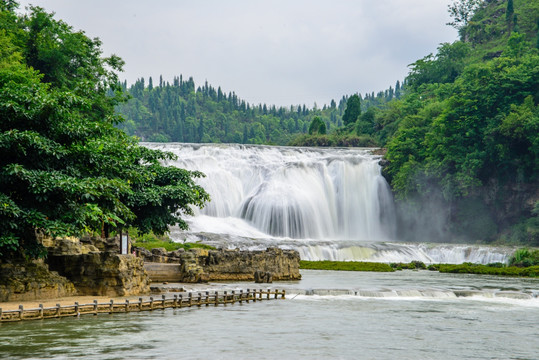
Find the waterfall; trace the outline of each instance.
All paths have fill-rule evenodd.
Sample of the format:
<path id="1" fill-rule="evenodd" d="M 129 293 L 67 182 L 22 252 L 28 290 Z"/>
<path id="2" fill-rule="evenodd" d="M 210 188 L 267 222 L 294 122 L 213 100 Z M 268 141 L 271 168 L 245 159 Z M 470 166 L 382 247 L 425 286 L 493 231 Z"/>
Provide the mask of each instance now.
<path id="1" fill-rule="evenodd" d="M 183 168 L 202 171 L 207 176 L 199 182 L 211 196 L 211 201 L 205 208 L 198 212 L 199 218 L 191 221 L 193 229 L 204 226 L 203 222 L 235 222 L 236 231 L 241 235 L 252 236 L 253 229 L 268 237 L 300 239 L 366 240 L 371 241 L 391 240 L 394 235 L 394 209 L 389 187 L 382 176 L 378 162 L 380 157 L 372 154 L 368 149 L 326 149 L 231 145 L 165 144 L 144 144 L 152 147 L 170 151 L 178 155 L 178 160 L 170 164 Z M 212 231 L 207 228 L 200 231 Z"/>
<path id="2" fill-rule="evenodd" d="M 222 144 L 142 143 L 145 146 L 171 152 L 179 158 L 166 164 L 205 173 L 206 177 L 196 181 L 211 195 L 211 201 L 202 209 L 194 209 L 196 215 L 186 219 L 191 229 L 187 232 L 171 227 L 171 237 L 177 241 L 200 241 L 217 247 L 247 249 L 264 249 L 271 246 L 297 250 L 303 260 L 317 260 L 405 262 L 417 260 L 427 263 L 456 263 L 469 262 L 480 263 L 505 262 L 515 249 L 445 244 L 432 245 L 398 243 L 394 206 L 390 189 L 382 175 L 379 164 L 380 156 L 373 155 L 371 149 L 309 148 Z"/>

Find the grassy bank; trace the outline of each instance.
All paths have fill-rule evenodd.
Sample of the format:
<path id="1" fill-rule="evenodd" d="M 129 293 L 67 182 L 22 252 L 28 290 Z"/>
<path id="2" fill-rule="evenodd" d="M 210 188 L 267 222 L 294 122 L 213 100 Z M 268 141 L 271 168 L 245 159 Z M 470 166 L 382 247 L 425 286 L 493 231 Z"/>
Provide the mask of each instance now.
<path id="1" fill-rule="evenodd" d="M 351 262 L 329 261 L 303 261 L 303 259 L 300 263 L 300 269 L 321 270 L 349 271 L 359 271 L 382 272 L 391 272 L 396 271 L 389 265 L 384 263 L 368 262 Z"/>
<path id="2" fill-rule="evenodd" d="M 480 274 L 489 275 L 524 277 L 539 277 L 539 266 L 522 267 L 510 266 L 506 266 L 500 263 L 484 265 L 467 263 L 455 265 L 456 264 L 440 264 L 425 266 L 422 262 L 400 263 L 388 264 L 384 263 L 366 262 L 350 262 L 328 261 L 300 261 L 300 269 L 319 270 L 348 271 L 387 272 L 393 272 L 397 270 L 407 270 L 405 269 L 438 271 L 442 273 Z"/>
<path id="3" fill-rule="evenodd" d="M 147 234 L 139 234 L 135 228 L 129 228 L 129 235 L 132 241 L 132 245 L 136 247 L 145 248 L 149 250 L 156 248 L 164 248 L 168 251 L 174 251 L 182 248 L 188 250 L 193 248 L 214 249 L 214 247 L 207 245 L 199 243 L 181 242 L 181 243 L 172 241 L 168 235 L 163 235 L 159 236 L 151 232 Z"/>
<path id="4" fill-rule="evenodd" d="M 522 267 L 508 266 L 499 267 L 494 264 L 492 265 L 483 265 L 467 263 L 455 265 L 453 264 L 448 264 L 430 265 L 427 269 L 444 273 L 461 273 L 472 274 L 495 275 L 507 276 L 524 277 L 539 277 L 539 266 Z"/>

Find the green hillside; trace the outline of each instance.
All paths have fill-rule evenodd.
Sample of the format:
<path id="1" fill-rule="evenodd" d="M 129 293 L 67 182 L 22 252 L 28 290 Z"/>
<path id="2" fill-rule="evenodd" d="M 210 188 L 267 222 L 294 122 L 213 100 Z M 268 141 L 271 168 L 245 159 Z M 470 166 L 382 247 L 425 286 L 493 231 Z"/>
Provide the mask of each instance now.
<path id="1" fill-rule="evenodd" d="M 341 99 L 338 105 L 334 100 L 328 107 L 310 109 L 303 105 L 292 106 L 288 108 L 271 106 L 264 104 L 252 105 L 241 99 L 234 92 L 224 93 L 220 87 L 216 89 L 206 82 L 203 86 L 196 87 L 193 78 L 186 80 L 182 76 L 174 78 L 172 84 L 161 79 L 158 84 L 154 84 L 151 76 L 147 82 L 142 78 L 128 88 L 124 82 L 124 90 L 132 97 L 128 102 L 119 106 L 118 111 L 128 120 L 119 126 L 131 135 L 135 135 L 146 141 L 172 142 L 275 144 L 285 145 L 297 134 L 307 133 L 311 122 L 316 116 L 325 123 L 326 131 L 340 126 L 346 98 Z"/>
<path id="2" fill-rule="evenodd" d="M 389 163 L 384 172 L 399 199 L 403 216 L 401 220 L 404 227 L 428 230 L 423 236 L 437 237 L 445 234 L 465 240 L 520 242 L 539 245 L 539 197 L 537 184 L 539 179 L 539 72 L 538 32 L 539 1 L 516 1 L 512 3 L 513 13 L 505 14 L 510 5 L 508 1 L 483 1 L 468 22 L 458 24 L 461 41 L 440 45 L 437 54 L 427 56 L 413 64 L 406 80 L 405 97 L 376 113 L 376 123 L 396 129 L 386 143 L 388 150 L 386 157 Z M 450 220 L 439 222 L 438 227 L 425 223 L 433 213 Z M 379 119 L 391 119 L 387 123 Z"/>

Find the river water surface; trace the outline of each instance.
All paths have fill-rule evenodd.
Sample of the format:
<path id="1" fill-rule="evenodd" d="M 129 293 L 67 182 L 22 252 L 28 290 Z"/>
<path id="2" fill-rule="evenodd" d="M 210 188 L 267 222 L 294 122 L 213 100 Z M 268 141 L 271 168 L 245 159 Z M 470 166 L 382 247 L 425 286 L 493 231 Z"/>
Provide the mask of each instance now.
<path id="1" fill-rule="evenodd" d="M 8 359 L 208 359 L 320 359 L 325 358 L 348 359 L 539 359 L 539 279 L 528 279 L 407 271 L 384 273 L 302 271 L 303 280 L 295 282 L 273 283 L 273 287 L 287 289 L 287 299 L 213 307 L 159 310 L 152 312 L 91 316 L 5 324 L 0 325 L 0 357 Z M 193 290 L 253 288 L 252 284 L 210 284 L 193 286 Z"/>

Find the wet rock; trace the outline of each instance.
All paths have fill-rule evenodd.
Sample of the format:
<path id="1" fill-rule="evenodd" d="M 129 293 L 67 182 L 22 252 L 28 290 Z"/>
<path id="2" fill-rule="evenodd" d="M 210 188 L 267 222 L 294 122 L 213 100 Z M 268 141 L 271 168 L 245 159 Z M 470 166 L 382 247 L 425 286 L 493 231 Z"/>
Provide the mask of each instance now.
<path id="1" fill-rule="evenodd" d="M 255 271 L 254 275 L 254 279 L 255 283 L 272 283 L 272 275 L 270 272 L 256 271 Z"/>

